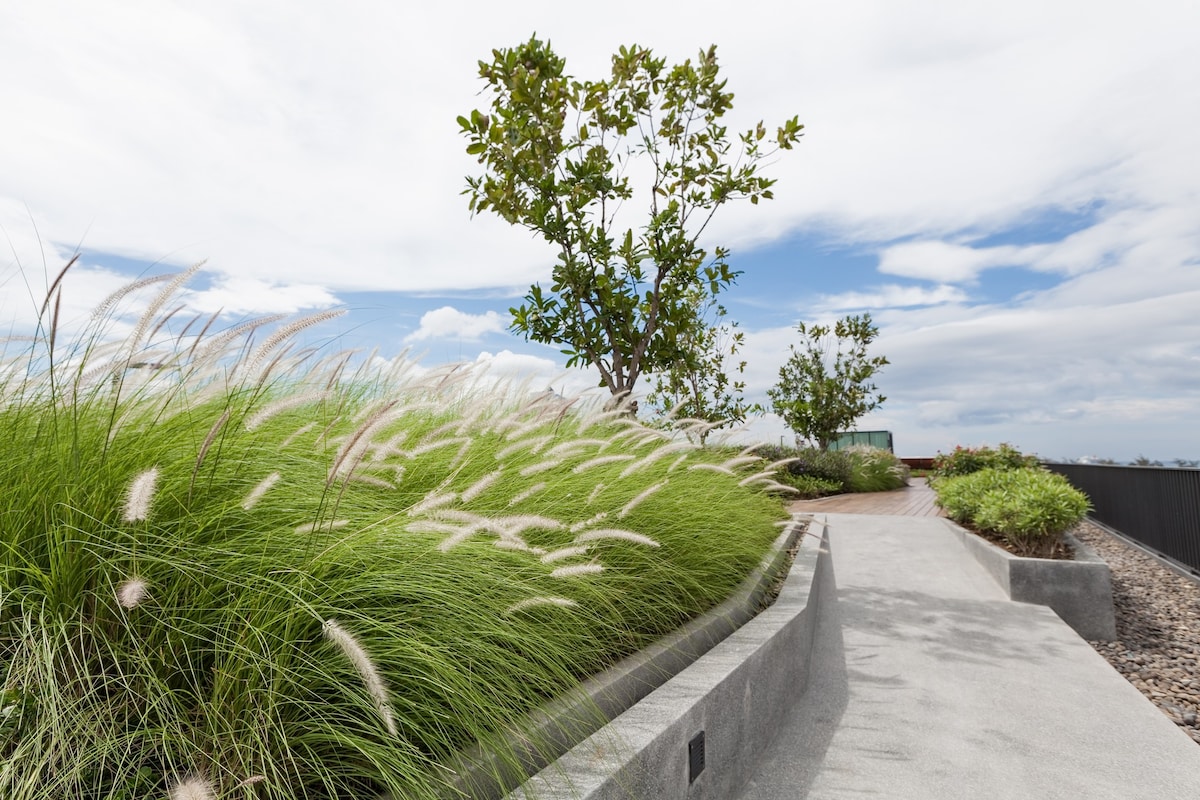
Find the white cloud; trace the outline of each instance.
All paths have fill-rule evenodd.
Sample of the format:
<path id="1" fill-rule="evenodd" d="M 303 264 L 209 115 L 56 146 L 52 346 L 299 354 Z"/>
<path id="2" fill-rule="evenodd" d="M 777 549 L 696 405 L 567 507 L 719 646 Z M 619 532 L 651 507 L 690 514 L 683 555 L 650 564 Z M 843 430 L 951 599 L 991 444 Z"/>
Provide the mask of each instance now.
<path id="1" fill-rule="evenodd" d="M 903 286 L 893 284 L 876 287 L 867 291 L 853 291 L 819 298 L 815 305 L 818 313 L 826 313 L 859 310 L 873 310 L 893 308 L 906 308 L 965 302 L 968 298 L 966 293 L 956 287 L 942 284 L 934 287 Z"/>
<path id="2" fill-rule="evenodd" d="M 306 309 L 323 308 L 338 304 L 338 298 L 321 286 L 290 283 L 281 285 L 259 279 L 233 276 L 219 276 L 208 289 L 188 292 L 184 299 L 197 311 L 210 314 L 218 311 L 230 315 L 260 315 L 281 313 L 290 314 Z"/>
<path id="3" fill-rule="evenodd" d="M 440 339 L 476 341 L 488 334 L 505 332 L 507 325 L 505 319 L 496 311 L 488 311 L 481 315 L 465 313 L 450 306 L 444 306 L 427 312 L 422 315 L 417 330 L 405 338 L 405 342 L 415 342 L 427 340 Z"/>

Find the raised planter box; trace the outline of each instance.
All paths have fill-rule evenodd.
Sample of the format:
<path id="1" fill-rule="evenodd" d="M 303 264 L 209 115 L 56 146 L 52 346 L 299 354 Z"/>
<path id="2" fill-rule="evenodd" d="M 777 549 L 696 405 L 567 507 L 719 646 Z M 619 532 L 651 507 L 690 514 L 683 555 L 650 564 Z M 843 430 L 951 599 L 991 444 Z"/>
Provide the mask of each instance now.
<path id="1" fill-rule="evenodd" d="M 748 580 L 737 597 L 585 684 L 583 693 L 557 701 L 519 735 L 525 746 L 519 765 L 481 750 L 469 755 L 460 769 L 460 790 L 470 798 L 496 797 L 499 785 L 513 785 L 517 768 L 530 772 L 531 764 L 561 755 L 508 797 L 512 800 L 607 800 L 611 798 L 724 798 L 736 796 L 752 778 L 759 756 L 802 695 L 807 682 L 819 606 L 837 600 L 824 527 L 810 522 L 808 535 L 798 537 L 796 556 L 774 603 L 756 615 L 765 586 L 783 575 L 772 575 L 768 564 Z M 789 540 L 786 533 L 777 544 L 773 563 Z"/>
<path id="2" fill-rule="evenodd" d="M 954 523 L 947 520 L 957 533 L 964 546 L 991 575 L 1012 600 L 1048 606 L 1083 638 L 1091 641 L 1116 639 L 1116 635 L 1110 571 L 1106 562 L 1085 544 L 1068 534 L 1065 539 L 1074 552 L 1075 560 L 1063 560 L 1017 557 Z"/>

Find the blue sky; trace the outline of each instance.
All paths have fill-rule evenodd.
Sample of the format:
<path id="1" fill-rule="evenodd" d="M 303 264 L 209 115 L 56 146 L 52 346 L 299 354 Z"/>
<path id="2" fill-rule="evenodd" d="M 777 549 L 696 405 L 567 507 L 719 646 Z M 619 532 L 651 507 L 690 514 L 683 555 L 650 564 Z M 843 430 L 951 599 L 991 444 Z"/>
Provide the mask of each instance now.
<path id="1" fill-rule="evenodd" d="M 533 281 L 546 280 L 554 254 L 528 234 L 490 217 L 471 219 L 460 191 L 475 162 L 465 154 L 454 117 L 482 105 L 475 62 L 536 32 L 549 39 L 577 77 L 600 76 L 618 45 L 638 42 L 677 62 L 714 42 L 735 99 L 731 131 L 798 115 L 807 128 L 803 143 L 768 168 L 779 184 L 769 204 L 724 208 L 708 234 L 744 273 L 723 301 L 746 335 L 747 394 L 761 402 L 795 338 L 794 323 L 869 311 L 882 330 L 876 348 L 893 362 L 878 378 L 888 402 L 859 426 L 893 431 L 900 455 L 928 455 L 963 444 L 1011 442 L 1047 457 L 1200 458 L 1200 164 L 1193 139 L 1200 124 L 1200 10 L 1184 2 L 919 2 L 760 3 L 691 3 L 681 16 L 676 5 L 614 2 L 599 16 L 551 2 L 412 9 L 381 2 L 88 3 L 49 0 L 5 4 L 0 13 L 0 277 L 0 327 L 21 334 L 33 323 L 27 284 L 42 286 L 77 248 L 83 256 L 63 295 L 67 315 L 81 321 L 99 300 L 131 277 L 207 261 L 188 298 L 198 311 L 225 310 L 223 321 L 341 306 L 351 312 L 323 330 L 333 345 L 424 353 L 423 363 L 488 359 L 495 369 L 570 390 L 594 383 L 589 374 L 563 375 L 557 351 L 507 334 L 507 313 Z M 787 431 L 769 414 L 750 425 L 744 436 L 775 441 Z"/>

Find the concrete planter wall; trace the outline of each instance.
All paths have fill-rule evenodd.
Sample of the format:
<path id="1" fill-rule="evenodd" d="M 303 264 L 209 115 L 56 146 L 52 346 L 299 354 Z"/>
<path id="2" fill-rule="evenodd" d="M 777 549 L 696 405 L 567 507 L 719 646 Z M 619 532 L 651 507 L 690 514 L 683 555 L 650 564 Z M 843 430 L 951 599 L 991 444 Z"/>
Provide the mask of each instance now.
<path id="1" fill-rule="evenodd" d="M 508 800 L 609 800 L 636 798 L 677 798 L 721 800 L 739 795 L 753 775 L 759 757 L 800 698 L 808 681 L 818 611 L 822 604 L 837 602 L 825 528 L 811 522 L 808 535 L 800 538 L 796 557 L 774 604 L 754 616 L 698 657 L 688 656 L 673 677 L 658 672 L 657 687 L 643 696 L 574 745 L 509 796 Z M 640 666 L 656 652 L 675 650 L 675 637 L 688 637 L 687 628 L 614 669 L 615 685 L 609 676 L 600 676 L 592 688 L 592 710 L 607 697 L 623 693 L 621 675 L 645 672 Z M 468 797 L 489 797 L 475 781 L 488 778 L 484 769 L 469 781 Z M 724 616 L 719 610 L 694 623 L 701 628 Z M 567 714 L 567 728 L 577 715 Z"/>
<path id="2" fill-rule="evenodd" d="M 1018 557 L 953 523 L 946 521 L 954 528 L 963 544 L 996 581 L 1012 600 L 1048 606 L 1085 640 L 1111 640 L 1116 638 L 1115 619 L 1112 598 L 1111 574 L 1107 564 L 1090 548 L 1071 535 L 1064 537 L 1076 555 L 1074 561 Z"/>

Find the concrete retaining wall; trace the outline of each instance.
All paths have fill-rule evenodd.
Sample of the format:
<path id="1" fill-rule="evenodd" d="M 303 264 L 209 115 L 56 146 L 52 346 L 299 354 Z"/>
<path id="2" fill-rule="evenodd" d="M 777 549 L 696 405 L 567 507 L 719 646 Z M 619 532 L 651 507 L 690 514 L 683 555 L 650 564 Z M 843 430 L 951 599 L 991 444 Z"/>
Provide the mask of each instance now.
<path id="1" fill-rule="evenodd" d="M 617 718 L 558 759 L 509 796 L 511 800 L 670 800 L 676 798 L 719 800 L 737 796 L 754 774 L 759 755 L 770 743 L 779 727 L 801 698 L 808 681 L 815 625 L 821 604 L 837 602 L 826 530 L 814 522 L 801 542 L 797 557 L 775 603 Z"/>
<path id="2" fill-rule="evenodd" d="M 1116 639 L 1110 571 L 1106 562 L 1082 542 L 1069 535 L 1065 538 L 1076 554 L 1074 561 L 1018 557 L 951 522 L 946 522 L 955 529 L 964 546 L 991 575 L 1012 600 L 1048 606 L 1083 638 L 1090 641 Z"/>

